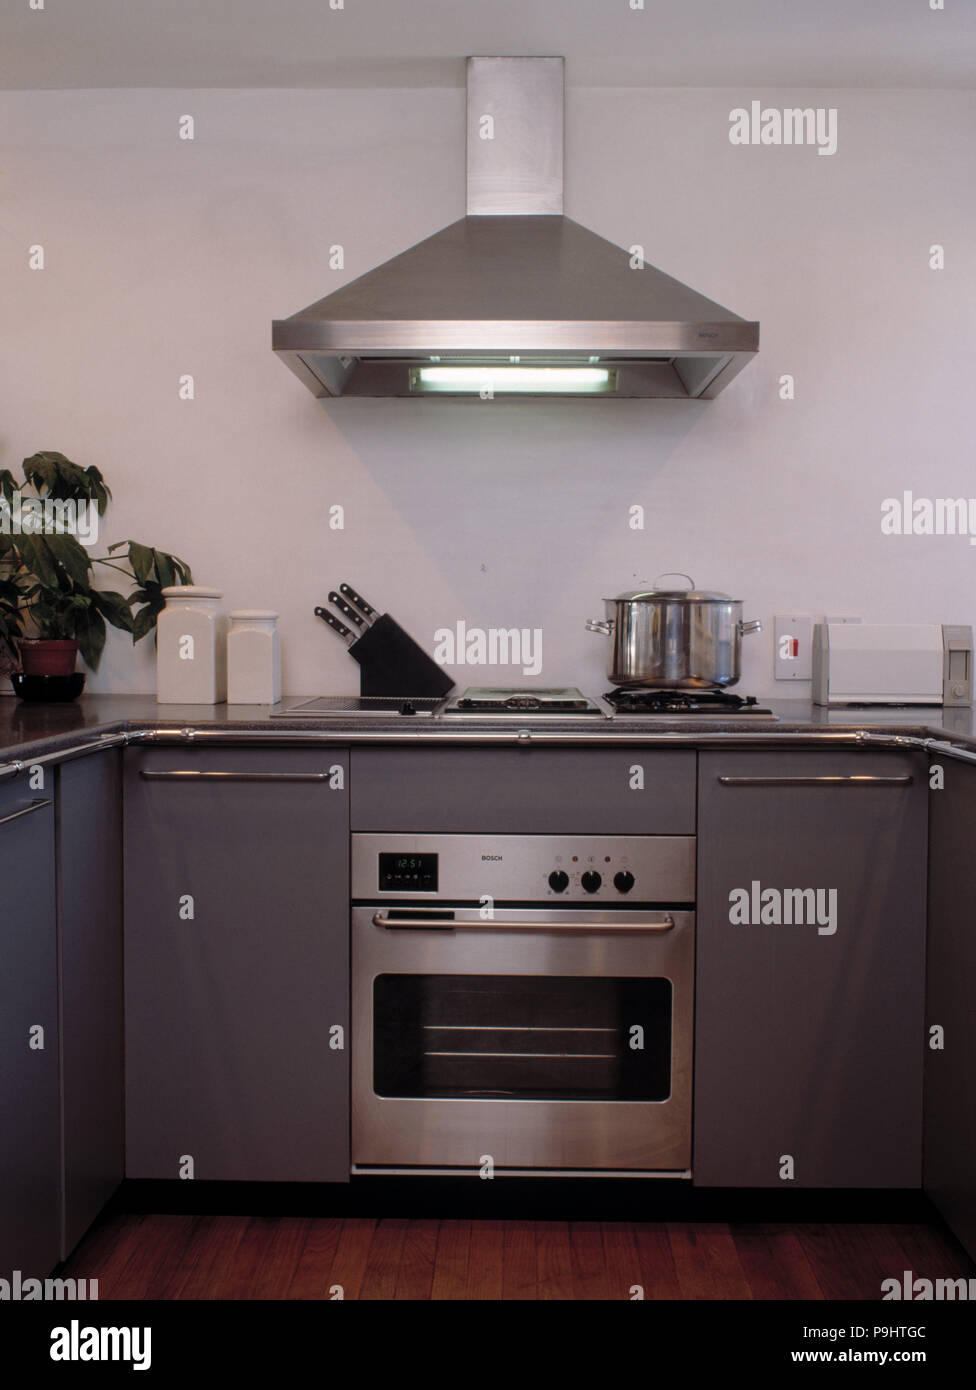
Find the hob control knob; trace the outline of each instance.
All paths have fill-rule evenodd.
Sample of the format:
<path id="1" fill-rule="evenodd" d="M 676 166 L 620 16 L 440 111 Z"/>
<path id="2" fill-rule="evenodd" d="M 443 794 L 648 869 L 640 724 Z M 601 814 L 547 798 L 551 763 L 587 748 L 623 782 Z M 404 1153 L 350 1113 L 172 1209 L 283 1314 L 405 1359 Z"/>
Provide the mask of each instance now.
<path id="1" fill-rule="evenodd" d="M 620 871 L 614 875 L 614 885 L 619 892 L 624 893 L 630 892 L 633 887 L 635 882 L 634 875 L 628 871 Z"/>
<path id="2" fill-rule="evenodd" d="M 555 870 L 549 874 L 548 879 L 549 886 L 553 891 L 561 893 L 565 891 L 569 884 L 569 876 L 563 871 L 559 870 Z"/>
<path id="3" fill-rule="evenodd" d="M 594 893 L 600 888 L 602 880 L 600 874 L 594 871 L 586 871 L 581 876 L 581 885 L 587 893 Z"/>

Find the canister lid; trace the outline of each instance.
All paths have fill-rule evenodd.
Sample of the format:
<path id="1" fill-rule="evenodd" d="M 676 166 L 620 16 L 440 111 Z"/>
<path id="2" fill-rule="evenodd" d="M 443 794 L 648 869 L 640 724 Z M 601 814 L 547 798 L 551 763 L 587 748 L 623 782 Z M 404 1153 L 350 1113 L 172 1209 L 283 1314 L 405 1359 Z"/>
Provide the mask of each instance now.
<path id="1" fill-rule="evenodd" d="M 222 591 L 212 588 L 195 585 L 175 585 L 162 588 L 162 594 L 166 599 L 181 598 L 218 599 L 222 597 Z"/>

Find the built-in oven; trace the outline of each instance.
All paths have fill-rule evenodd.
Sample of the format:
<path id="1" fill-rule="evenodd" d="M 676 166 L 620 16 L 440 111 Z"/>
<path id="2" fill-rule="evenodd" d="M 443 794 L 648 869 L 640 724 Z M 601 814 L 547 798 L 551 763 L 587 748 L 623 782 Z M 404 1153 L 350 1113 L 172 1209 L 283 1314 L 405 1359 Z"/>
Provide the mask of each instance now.
<path id="1" fill-rule="evenodd" d="M 690 836 L 598 837 L 593 836 L 353 835 L 352 1155 L 354 1172 L 483 1171 L 689 1175 L 691 1159 L 695 842 Z"/>

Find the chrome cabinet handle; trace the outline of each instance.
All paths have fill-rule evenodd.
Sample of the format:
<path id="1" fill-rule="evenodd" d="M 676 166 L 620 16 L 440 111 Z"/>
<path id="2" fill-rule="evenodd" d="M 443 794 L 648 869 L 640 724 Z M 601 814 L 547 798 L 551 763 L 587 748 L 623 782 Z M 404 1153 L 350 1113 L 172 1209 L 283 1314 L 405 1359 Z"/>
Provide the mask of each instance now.
<path id="1" fill-rule="evenodd" d="M 913 784 L 915 778 L 910 775 L 890 777 L 865 775 L 861 776 L 824 775 L 807 777 L 792 776 L 748 777 L 719 776 L 717 780 L 721 785 L 737 787 L 750 786 L 844 786 L 856 787 L 879 786 L 905 786 Z"/>
<path id="2" fill-rule="evenodd" d="M 155 771 L 142 769 L 139 776 L 146 780 L 209 780 L 218 779 L 226 781 L 249 782 L 308 782 L 327 781 L 331 775 L 327 772 L 313 773 L 286 773 L 270 772 L 260 773 L 230 772 L 203 770 L 175 770 Z"/>
<path id="3" fill-rule="evenodd" d="M 572 931 L 597 932 L 663 933 L 675 928 L 675 919 L 667 914 L 656 921 L 635 923 L 620 921 L 605 923 L 592 923 L 573 921 L 562 922 L 502 921 L 495 919 L 467 921 L 429 918 L 391 918 L 379 912 L 373 915 L 372 921 L 375 926 L 392 930 L 481 930 L 489 927 L 501 930 L 538 931 L 557 933 Z"/>
<path id="4" fill-rule="evenodd" d="M 52 804 L 51 799 L 37 799 L 27 806 L 19 810 L 8 814 L 0 818 L 0 826 L 44 808 Z"/>

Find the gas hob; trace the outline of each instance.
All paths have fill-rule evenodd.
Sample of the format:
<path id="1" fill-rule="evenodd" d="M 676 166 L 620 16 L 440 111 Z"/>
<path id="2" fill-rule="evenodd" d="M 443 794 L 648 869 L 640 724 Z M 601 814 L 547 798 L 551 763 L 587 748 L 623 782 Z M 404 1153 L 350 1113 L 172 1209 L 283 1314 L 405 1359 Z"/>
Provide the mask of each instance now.
<path id="1" fill-rule="evenodd" d="M 755 696 L 739 696 L 721 690 L 613 689 L 597 700 L 574 687 L 469 687 L 459 695 L 438 699 L 411 697 L 324 696 L 272 711 L 273 717 L 322 718 L 366 717 L 444 722 L 496 722 L 528 724 L 537 722 L 588 720 L 625 721 L 638 718 L 693 722 L 760 719 L 774 722 L 778 717 L 768 708 L 760 707 Z"/>
<path id="2" fill-rule="evenodd" d="M 535 688 L 519 688 L 469 687 L 459 696 L 450 700 L 442 711 L 442 717 L 499 717 L 516 720 L 555 718 L 606 717 L 606 712 L 599 705 L 576 688 L 539 687 Z"/>
<path id="3" fill-rule="evenodd" d="M 617 688 L 605 694 L 602 698 L 611 708 L 614 716 L 652 716 L 706 718 L 777 718 L 770 709 L 759 707 L 756 696 L 739 696 L 725 690 L 664 689 L 660 688 Z"/>

